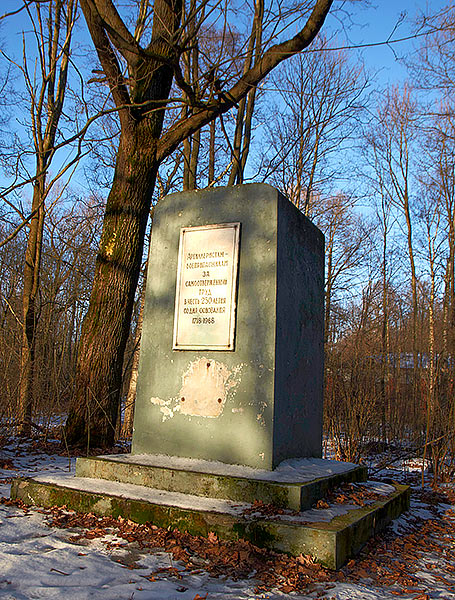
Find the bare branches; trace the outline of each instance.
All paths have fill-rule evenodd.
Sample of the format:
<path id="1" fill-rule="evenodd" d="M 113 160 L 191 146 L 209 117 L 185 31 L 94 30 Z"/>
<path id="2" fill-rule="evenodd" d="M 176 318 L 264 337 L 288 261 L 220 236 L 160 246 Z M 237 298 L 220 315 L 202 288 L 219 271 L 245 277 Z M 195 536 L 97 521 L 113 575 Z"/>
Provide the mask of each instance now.
<path id="1" fill-rule="evenodd" d="M 96 12 L 99 20 L 103 23 L 103 26 L 112 42 L 128 63 L 134 66 L 139 57 L 140 49 L 134 36 L 128 30 L 111 0 L 84 0 L 83 5 L 84 15 L 89 9 L 92 14 Z M 140 16 L 146 10 L 146 6 L 141 6 L 141 11 Z M 145 20 L 145 15 L 139 17 Z"/>
<path id="2" fill-rule="evenodd" d="M 322 26 L 332 4 L 332 0 L 318 0 L 313 10 L 301 31 L 288 41 L 275 45 L 268 49 L 252 68 L 247 71 L 230 89 L 220 94 L 218 101 L 211 103 L 188 118 L 180 121 L 160 139 L 157 151 L 157 158 L 161 161 L 173 151 L 181 141 L 209 122 L 214 118 L 230 109 L 253 88 L 274 68 L 282 61 L 307 47 L 313 40 Z"/>
<path id="3" fill-rule="evenodd" d="M 134 39 L 138 44 L 143 34 L 146 26 L 147 19 L 149 6 L 149 0 L 141 0 L 139 10 L 138 17 L 136 23 L 135 31 L 134 35 Z"/>
<path id="4" fill-rule="evenodd" d="M 104 72 L 108 80 L 110 89 L 114 100 L 117 106 L 121 105 L 128 106 L 130 103 L 130 98 L 119 63 L 111 46 L 104 28 L 104 25 L 93 3 L 88 0 L 81 0 L 81 4 L 89 30 Z M 119 114 L 123 127 L 130 127 L 130 122 L 129 117 L 126 111 L 121 111 Z"/>
<path id="5" fill-rule="evenodd" d="M 0 21 L 7 18 L 18 14 L 24 10 L 27 10 L 30 5 L 42 3 L 40 4 L 46 4 L 50 1 L 48 0 L 25 0 L 22 6 L 16 10 L 5 13 L 2 15 L 0 15 Z"/>

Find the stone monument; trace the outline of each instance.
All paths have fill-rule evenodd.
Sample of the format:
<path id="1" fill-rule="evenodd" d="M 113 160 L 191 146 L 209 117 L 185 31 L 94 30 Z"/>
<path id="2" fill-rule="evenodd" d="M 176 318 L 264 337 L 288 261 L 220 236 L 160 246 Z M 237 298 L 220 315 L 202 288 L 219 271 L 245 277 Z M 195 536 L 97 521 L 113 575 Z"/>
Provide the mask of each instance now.
<path id="1" fill-rule="evenodd" d="M 409 491 L 405 486 L 374 484 L 376 499 L 369 505 L 328 506 L 327 491 L 341 484 L 366 480 L 366 467 L 320 458 L 322 434 L 324 241 L 321 232 L 273 187 L 257 184 L 174 194 L 163 199 L 155 209 L 149 260 L 132 454 L 78 458 L 75 477 L 55 477 L 45 474 L 12 482 L 11 497 L 47 507 L 62 503 L 75 510 L 122 517 L 167 528 L 178 528 L 197 535 L 215 534 L 224 539 L 247 539 L 258 545 L 293 554 L 309 554 L 330 568 L 340 568 L 366 541 L 409 505 Z M 324 496 L 323 508 L 313 507 Z"/>
<path id="2" fill-rule="evenodd" d="M 323 235 L 295 206 L 269 185 L 252 184 L 243 186 L 174 194 L 163 199 L 155 209 L 149 261 L 132 450 L 133 454 L 156 453 L 207 459 L 271 469 L 287 458 L 321 456 L 322 424 L 324 245 Z"/>

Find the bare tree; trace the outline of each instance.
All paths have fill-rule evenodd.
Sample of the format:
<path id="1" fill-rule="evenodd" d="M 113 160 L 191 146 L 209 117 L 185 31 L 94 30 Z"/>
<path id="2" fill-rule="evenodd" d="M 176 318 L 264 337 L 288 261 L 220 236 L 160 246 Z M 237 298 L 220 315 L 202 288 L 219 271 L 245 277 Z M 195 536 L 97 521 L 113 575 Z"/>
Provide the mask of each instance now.
<path id="1" fill-rule="evenodd" d="M 393 206 L 404 220 L 404 227 L 410 271 L 411 289 L 411 340 L 410 344 L 413 358 L 414 380 L 413 405 L 414 414 L 418 409 L 417 375 L 419 359 L 418 354 L 418 283 L 413 231 L 413 221 L 411 191 L 416 175 L 415 167 L 417 159 L 413 155 L 413 148 L 418 130 L 416 125 L 418 116 L 416 103 L 413 99 L 410 87 L 405 85 L 403 89 L 393 88 L 387 92 L 384 101 L 378 108 L 377 126 L 371 130 L 367 138 L 373 158 L 376 173 L 380 173 L 382 193 L 386 196 L 385 201 Z"/>
<path id="2" fill-rule="evenodd" d="M 59 123 L 62 116 L 70 61 L 70 46 L 76 14 L 77 0 L 51 0 L 46 5 L 25 3 L 23 7 L 29 18 L 36 47 L 36 60 L 31 65 L 25 35 L 23 39 L 23 63 L 16 65 L 22 73 L 26 90 L 30 113 L 30 125 L 35 163 L 35 170 L 32 178 L 33 190 L 30 217 L 23 220 L 21 225 L 28 223 L 27 243 L 24 266 L 22 304 L 22 337 L 18 417 L 19 433 L 23 435 L 30 435 L 33 398 L 33 383 L 38 312 L 36 306 L 40 282 L 40 272 L 46 204 L 46 199 L 56 179 L 48 178 L 48 173 L 55 155 L 55 147 L 59 132 Z M 24 155 L 18 150 L 16 164 L 18 170 Z M 23 182 L 27 181 L 27 174 Z"/>
<path id="3" fill-rule="evenodd" d="M 441 414 L 438 395 L 436 391 L 437 371 L 437 356 L 435 336 L 436 273 L 438 253 L 437 244 L 440 222 L 440 203 L 438 197 L 428 198 L 429 194 L 423 197 L 421 216 L 424 225 L 427 249 L 427 255 L 430 278 L 430 287 L 428 297 L 428 363 L 427 368 L 428 374 L 427 378 L 428 382 L 426 398 L 426 426 L 425 443 L 423 459 L 423 468 L 425 464 L 425 458 L 429 441 L 440 436 L 442 432 L 442 423 L 447 421 L 447 416 L 441 421 Z M 431 447 L 436 480 L 438 475 L 438 466 L 441 462 L 441 447 L 446 448 L 446 443 L 441 444 L 433 443 Z M 422 486 L 424 482 L 424 468 L 422 470 Z"/>
<path id="4" fill-rule="evenodd" d="M 344 195 L 340 194 L 325 200 L 322 215 L 317 219 L 317 223 L 325 235 L 326 243 L 325 305 L 324 327 L 325 331 L 324 336 L 326 346 L 334 341 L 336 337 L 332 316 L 333 305 L 337 295 L 344 296 L 349 288 L 353 286 L 353 280 L 359 272 L 362 260 L 366 253 L 365 241 L 367 233 L 361 219 L 354 213 L 353 200 Z"/>
<path id="5" fill-rule="evenodd" d="M 245 167 L 250 147 L 253 114 L 254 112 L 257 90 L 256 85 L 240 101 L 238 105 L 235 128 L 232 147 L 232 166 L 228 183 L 230 185 L 239 184 L 243 183 Z M 264 14 L 264 0 L 255 0 L 255 10 L 252 27 L 244 62 L 243 71 L 246 74 L 257 61 L 260 60 L 262 51 L 262 38 Z"/>
<path id="6" fill-rule="evenodd" d="M 38 313 L 35 325 L 35 352 L 33 385 L 33 432 L 45 432 L 59 421 L 67 411 L 74 383 L 77 342 L 80 336 L 80 327 L 88 302 L 101 214 L 97 201 L 76 197 L 68 192 L 56 203 L 53 193 L 46 209 L 41 256 L 39 297 L 35 307 Z M 23 257 L 27 241 L 23 231 L 0 249 L 0 266 L 2 270 L 2 280 L 0 288 L 0 317 L 2 324 L 0 338 L 0 412 L 9 425 L 17 421 L 17 400 L 20 381 L 21 342 L 23 332 L 21 315 L 23 284 Z"/>
<path id="7" fill-rule="evenodd" d="M 431 139 L 431 148 L 428 158 L 436 168 L 425 170 L 425 180 L 430 183 L 433 190 L 438 190 L 435 197 L 440 197 L 442 205 L 441 212 L 444 230 L 447 237 L 444 282 L 443 311 L 443 351 L 445 359 L 455 355 L 455 169 L 454 162 L 455 144 L 455 123 L 452 109 L 446 103 L 441 111 L 450 116 L 438 117 L 434 120 L 429 132 Z"/>
<path id="8" fill-rule="evenodd" d="M 426 12 L 421 15 L 416 24 L 418 30 L 427 32 L 425 36 L 421 38 L 422 41 L 415 54 L 411 55 L 407 61 L 415 82 L 421 89 L 439 92 L 441 98 L 448 99 L 452 98 L 455 82 L 454 54 L 453 43 L 453 32 L 455 25 L 455 11 L 453 5 L 450 1 L 445 7 L 435 8 L 430 4 Z"/>
<path id="9" fill-rule="evenodd" d="M 280 102 L 270 112 L 266 125 L 270 146 L 264 154 L 264 177 L 268 178 L 308 216 L 313 217 L 318 213 L 317 198 L 325 191 L 327 195 L 334 189 L 334 182 L 343 172 L 346 167 L 338 158 L 343 147 L 354 134 L 363 110 L 365 101 L 366 77 L 360 64 L 351 64 L 346 51 L 332 50 L 325 37 L 320 37 L 314 44 L 318 51 L 298 55 L 284 65 L 279 74 L 273 76 L 273 82 L 281 97 Z"/>
<path id="10" fill-rule="evenodd" d="M 90 304 L 84 321 L 78 361 L 76 393 L 66 428 L 67 439 L 72 444 L 109 445 L 113 439 L 118 410 L 123 358 L 140 267 L 147 219 L 159 165 L 185 139 L 235 105 L 273 69 L 285 59 L 301 51 L 311 43 L 322 26 L 333 0 L 318 0 L 313 2 L 307 17 L 303 26 L 297 34 L 283 42 L 268 47 L 254 66 L 224 89 L 208 89 L 206 99 L 198 99 L 194 87 L 185 78 L 178 61 L 196 40 L 185 36 L 186 27 L 182 23 L 182 0 L 154 0 L 153 9 L 148 0 L 141 0 L 134 32 L 130 31 L 112 0 L 81 0 L 81 5 L 93 43 L 119 113 L 121 132 L 114 179 L 107 203 Z M 169 97 L 173 78 L 188 99 L 193 113 L 187 118 L 182 117 L 163 133 L 164 112 L 171 101 Z M 201 16 L 202 6 L 210 6 L 205 2 L 195 8 L 196 14 Z M 197 18 L 196 31 L 203 24 Z"/>
<path id="11" fill-rule="evenodd" d="M 454 245 L 454 209 L 455 187 L 453 155 L 454 150 L 453 123 L 453 111 L 449 103 L 443 102 L 440 111 L 443 116 L 438 115 L 427 121 L 425 130 L 427 141 L 421 167 L 422 196 L 419 215 L 423 230 L 423 254 L 427 267 L 429 282 L 426 303 L 428 310 L 428 357 L 426 395 L 427 404 L 425 454 L 428 446 L 435 484 L 447 474 L 447 460 L 451 447 L 452 432 L 455 425 L 453 419 L 455 407 L 451 390 L 450 375 L 455 348 L 454 341 Z"/>

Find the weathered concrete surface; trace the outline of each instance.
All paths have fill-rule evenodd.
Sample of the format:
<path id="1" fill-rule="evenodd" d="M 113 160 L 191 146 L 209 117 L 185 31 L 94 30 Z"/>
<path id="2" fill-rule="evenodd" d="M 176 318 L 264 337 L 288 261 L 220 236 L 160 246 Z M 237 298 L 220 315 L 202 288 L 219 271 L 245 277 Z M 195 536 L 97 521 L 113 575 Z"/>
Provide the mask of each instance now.
<path id="1" fill-rule="evenodd" d="M 193 362 L 189 370 L 182 376 L 182 386 L 178 395 L 180 398 L 180 414 L 189 416 L 210 417 L 215 418 L 220 416 L 223 412 L 226 400 L 231 387 L 235 387 L 234 380 L 230 386 L 229 381 L 232 374 L 224 364 L 220 362 L 203 357 Z"/>
<path id="2" fill-rule="evenodd" d="M 341 568 L 350 557 L 356 554 L 370 537 L 378 532 L 388 523 L 409 507 L 409 487 L 395 485 L 395 492 L 369 506 L 353 510 L 328 522 L 307 523 L 276 517 L 270 519 L 197 509 L 198 498 L 194 497 L 194 509 L 189 509 L 125 496 L 125 484 L 114 484 L 120 487 L 118 495 L 103 493 L 103 482 L 99 480 L 88 480 L 93 482 L 94 490 L 78 489 L 75 477 L 68 488 L 68 479 L 64 486 L 30 479 L 17 479 L 12 482 L 11 495 L 12 499 L 20 499 L 27 504 L 49 507 L 62 504 L 76 511 L 128 518 L 139 523 L 149 522 L 164 528 L 175 528 L 196 535 L 207 536 L 210 531 L 222 538 L 229 540 L 246 539 L 259 546 L 289 553 L 293 555 L 310 554 L 319 562 L 333 569 Z M 140 486 L 131 486 L 140 490 Z"/>
<path id="3" fill-rule="evenodd" d="M 323 290 L 324 244 L 322 233 L 272 187 L 262 184 L 249 185 L 174 194 L 163 199 L 155 209 L 149 264 L 132 450 L 134 454 L 155 453 L 207 459 L 271 470 L 285 458 L 321 456 L 323 352 Z M 173 350 L 173 329 L 179 238 L 181 227 L 241 222 L 235 341 L 234 351 L 213 351 Z"/>
<path id="4" fill-rule="evenodd" d="M 279 507 L 300 511 L 309 508 L 330 490 L 344 483 L 365 481 L 367 477 L 367 469 L 361 466 L 325 477 L 319 477 L 307 482 L 290 482 L 282 483 L 277 481 L 254 479 L 243 476 L 236 476 L 217 474 L 213 472 L 200 472 L 139 463 L 135 461 L 134 455 L 125 456 L 127 462 L 119 462 L 119 455 L 111 457 L 100 457 L 78 458 L 76 464 L 76 476 L 127 483 L 209 498 L 217 498 L 252 503 L 256 500 Z"/>

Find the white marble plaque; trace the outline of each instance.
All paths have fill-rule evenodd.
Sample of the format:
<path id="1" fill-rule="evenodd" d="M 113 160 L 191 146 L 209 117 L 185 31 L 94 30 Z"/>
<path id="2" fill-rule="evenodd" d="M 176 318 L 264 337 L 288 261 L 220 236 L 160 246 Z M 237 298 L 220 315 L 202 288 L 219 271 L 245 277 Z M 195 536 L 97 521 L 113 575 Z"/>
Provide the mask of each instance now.
<path id="1" fill-rule="evenodd" d="M 190 349 L 227 350 L 234 350 L 235 308 L 240 223 L 228 223 L 203 226 L 182 228 L 180 233 L 179 254 L 176 290 L 174 326 L 173 349 L 180 350 Z"/>

